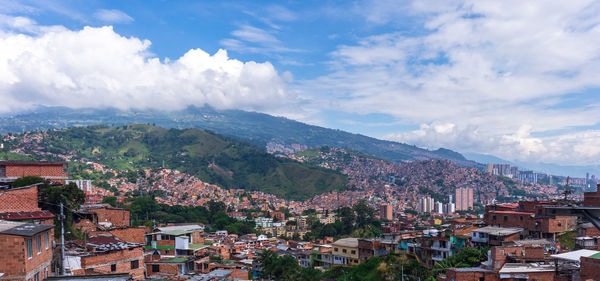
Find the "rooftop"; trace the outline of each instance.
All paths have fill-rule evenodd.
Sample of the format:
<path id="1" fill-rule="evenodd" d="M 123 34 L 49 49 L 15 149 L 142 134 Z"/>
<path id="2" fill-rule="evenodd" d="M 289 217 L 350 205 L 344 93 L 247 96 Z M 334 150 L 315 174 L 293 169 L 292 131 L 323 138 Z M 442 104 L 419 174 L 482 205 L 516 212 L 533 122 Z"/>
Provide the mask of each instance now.
<path id="1" fill-rule="evenodd" d="M 555 266 L 551 264 L 546 265 L 544 264 L 531 263 L 527 264 L 515 263 L 506 263 L 499 271 L 500 274 L 519 273 L 542 272 L 551 272 L 555 271 Z"/>
<path id="2" fill-rule="evenodd" d="M 600 253 L 599 251 L 583 249 L 581 250 L 573 251 L 559 254 L 551 255 L 551 258 L 565 261 L 578 262 L 579 262 L 581 257 L 589 257 L 594 255 Z"/>
<path id="3" fill-rule="evenodd" d="M 488 235 L 501 236 L 505 236 L 521 232 L 524 230 L 521 228 L 507 228 L 501 227 L 487 226 L 481 228 L 472 230 L 472 232 L 474 232 L 487 233 Z"/>
<path id="4" fill-rule="evenodd" d="M 338 240 L 331 244 L 334 246 L 349 247 L 358 247 L 358 239 L 356 238 L 344 238 Z"/>
<path id="5" fill-rule="evenodd" d="M 60 166 L 67 165 L 67 163 L 65 162 L 49 162 L 29 161 L 0 161 L 0 165 L 24 166 Z"/>
<path id="6" fill-rule="evenodd" d="M 49 230 L 53 228 L 53 225 L 47 225 L 27 223 L 15 222 L 10 221 L 0 220 L 0 234 L 10 235 L 25 236 L 30 237 L 35 235 L 41 232 Z"/>
<path id="7" fill-rule="evenodd" d="M 28 211 L 6 212 L 1 212 L 0 215 L 0 220 L 20 220 L 41 219 L 49 219 L 54 218 L 54 216 L 51 212 L 44 210 L 40 211 Z"/>

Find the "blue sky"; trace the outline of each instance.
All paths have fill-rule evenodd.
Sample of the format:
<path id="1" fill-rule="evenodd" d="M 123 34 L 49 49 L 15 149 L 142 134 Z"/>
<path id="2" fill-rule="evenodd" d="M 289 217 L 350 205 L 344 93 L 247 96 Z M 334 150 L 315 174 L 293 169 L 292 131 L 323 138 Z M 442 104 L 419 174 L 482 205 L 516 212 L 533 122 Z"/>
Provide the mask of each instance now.
<path id="1" fill-rule="evenodd" d="M 260 111 L 319 125 L 432 148 L 444 147 L 456 150 L 491 154 L 511 160 L 592 165 L 600 165 L 600 78 L 600 3 L 591 0 L 523 2 L 474 0 L 444 1 L 429 0 L 417 1 L 358 0 L 354 1 L 84 1 L 0 0 L 0 92 L 6 104 L 0 113 L 16 112 L 42 104 L 76 107 L 100 107 L 177 109 L 190 104 Z"/>

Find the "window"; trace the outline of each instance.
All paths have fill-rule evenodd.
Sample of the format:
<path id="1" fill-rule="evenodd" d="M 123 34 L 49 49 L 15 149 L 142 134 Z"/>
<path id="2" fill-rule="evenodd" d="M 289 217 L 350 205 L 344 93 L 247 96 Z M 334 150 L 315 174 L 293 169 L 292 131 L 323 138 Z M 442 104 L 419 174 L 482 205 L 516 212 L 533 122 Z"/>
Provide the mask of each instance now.
<path id="1" fill-rule="evenodd" d="M 28 258 L 32 258 L 32 252 L 33 254 L 32 247 L 32 241 L 31 239 L 27 239 L 26 241 L 27 245 L 27 252 Z"/>
<path id="2" fill-rule="evenodd" d="M 39 272 L 35 274 L 34 277 L 34 281 L 40 281 L 39 274 Z"/>
<path id="3" fill-rule="evenodd" d="M 504 250 L 500 250 L 500 255 L 504 255 L 505 251 L 504 253 Z"/>
<path id="4" fill-rule="evenodd" d="M 344 253 L 347 253 L 347 249 L 342 249 L 343 254 Z"/>
<path id="5" fill-rule="evenodd" d="M 338 248 L 334 248 L 334 251 L 337 252 L 338 252 Z"/>
<path id="6" fill-rule="evenodd" d="M 111 272 L 115 272 L 116 270 L 116 264 L 112 264 L 111 267 Z"/>
<path id="7" fill-rule="evenodd" d="M 37 247 L 37 252 L 38 254 L 41 253 L 42 247 L 41 239 L 41 235 L 39 235 L 36 237 Z"/>
<path id="8" fill-rule="evenodd" d="M 523 216 L 520 216 L 520 220 L 523 221 Z"/>
<path id="9" fill-rule="evenodd" d="M 49 232 L 46 232 L 45 235 L 45 244 L 46 242 L 45 247 L 47 250 L 49 247 Z"/>
<path id="10" fill-rule="evenodd" d="M 352 255 L 356 254 L 356 251 L 355 250 L 351 250 L 351 254 L 354 254 Z"/>
<path id="11" fill-rule="evenodd" d="M 494 215 L 492 216 L 493 220 L 496 220 L 496 218 L 497 220 L 496 215 Z"/>
<path id="12" fill-rule="evenodd" d="M 505 222 L 506 220 L 507 222 L 508 218 L 505 214 L 503 218 Z"/>
<path id="13" fill-rule="evenodd" d="M 152 272 L 160 272 L 160 266 L 156 264 L 153 264 L 152 267 Z"/>
<path id="14" fill-rule="evenodd" d="M 139 260 L 133 260 L 135 261 L 131 261 L 131 269 L 135 269 L 139 268 Z"/>

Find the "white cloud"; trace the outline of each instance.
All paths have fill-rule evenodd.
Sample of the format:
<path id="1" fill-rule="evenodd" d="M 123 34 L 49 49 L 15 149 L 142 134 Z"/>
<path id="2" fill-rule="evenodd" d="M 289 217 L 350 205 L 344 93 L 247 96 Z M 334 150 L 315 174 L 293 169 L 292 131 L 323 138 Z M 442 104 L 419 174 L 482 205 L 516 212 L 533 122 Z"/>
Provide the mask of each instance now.
<path id="1" fill-rule="evenodd" d="M 132 17 L 128 15 L 124 12 L 116 9 L 99 9 L 94 13 L 94 17 L 101 21 L 105 23 L 129 23 L 135 21 Z"/>
<path id="2" fill-rule="evenodd" d="M 302 50 L 285 47 L 280 40 L 275 37 L 275 31 L 269 31 L 249 25 L 242 25 L 238 28 L 230 33 L 236 38 L 227 38 L 220 41 L 221 45 L 230 50 L 253 53 L 261 53 L 265 54 L 287 52 L 300 52 Z"/>
<path id="3" fill-rule="evenodd" d="M 58 105 L 76 108 L 93 107 L 176 109 L 192 105 L 201 106 L 206 104 L 221 108 L 235 108 L 264 111 L 284 110 L 288 106 L 292 109 L 298 101 L 287 88 L 286 84 L 270 63 L 243 62 L 229 58 L 226 51 L 220 50 L 213 56 L 199 49 L 192 49 L 176 60 L 162 61 L 149 54 L 150 41 L 133 37 L 127 38 L 115 33 L 112 27 L 86 27 L 82 30 L 52 29 L 36 35 L 28 35 L 9 32 L 0 33 L 0 96 L 2 100 L 0 112 L 17 111 L 37 105 Z"/>
<path id="4" fill-rule="evenodd" d="M 517 0 L 505 1 L 466 0 L 462 1 L 417 1 L 401 4 L 396 1 L 376 1 L 363 10 L 367 21 L 373 24 L 388 24 L 391 28 L 408 17 L 422 23 L 424 30 L 412 34 L 408 32 L 392 32 L 366 37 L 353 44 L 339 46 L 331 55 L 332 73 L 304 83 L 303 91 L 329 97 L 331 108 L 363 114 L 374 113 L 389 114 L 406 123 L 426 124 L 414 132 L 401 133 L 388 137 L 430 147 L 442 146 L 457 149 L 469 146 L 477 148 L 468 150 L 488 153 L 495 150 L 502 157 L 564 163 L 566 156 L 573 161 L 600 163 L 582 151 L 590 145 L 583 145 L 579 153 L 573 149 L 573 143 L 561 135 L 541 138 L 530 135 L 576 127 L 597 125 L 600 114 L 600 95 L 589 93 L 586 100 L 589 104 L 565 107 L 561 104 L 567 95 L 600 87 L 597 75 L 600 71 L 600 3 L 591 0 L 522 2 Z M 582 132 L 594 136 L 594 131 Z"/>

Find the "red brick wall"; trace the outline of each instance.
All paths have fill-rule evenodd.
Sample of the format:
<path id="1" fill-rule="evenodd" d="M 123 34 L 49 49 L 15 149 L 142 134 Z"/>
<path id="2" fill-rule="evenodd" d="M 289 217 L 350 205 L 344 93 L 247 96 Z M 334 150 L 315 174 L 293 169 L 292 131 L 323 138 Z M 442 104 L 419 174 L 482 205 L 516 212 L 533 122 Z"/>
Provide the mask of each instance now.
<path id="1" fill-rule="evenodd" d="M 100 208 L 96 209 L 92 209 L 88 211 L 98 214 L 98 223 L 103 222 L 108 222 L 112 223 L 112 226 L 115 227 L 130 226 L 130 214 L 129 210 L 113 208 Z"/>
<path id="2" fill-rule="evenodd" d="M 485 277 L 484 278 L 485 281 L 499 281 L 499 275 L 495 273 L 491 272 L 459 272 L 451 269 L 446 271 L 446 279 L 444 280 L 465 281 L 479 281 L 481 277 Z"/>
<path id="3" fill-rule="evenodd" d="M 498 213 L 491 211 L 492 212 L 487 212 L 484 218 L 487 225 L 491 225 L 505 227 L 515 227 L 526 228 L 529 223 L 531 219 L 531 214 L 518 214 L 510 213 L 506 214 L 502 213 Z"/>
<path id="4" fill-rule="evenodd" d="M 52 177 L 65 177 L 69 176 L 63 171 L 63 165 L 17 165 L 13 166 L 9 165 L 6 165 L 6 177 L 22 177 L 29 176 Z M 61 182 L 63 180 L 56 180 Z"/>
<path id="5" fill-rule="evenodd" d="M 4 277 L 13 276 L 18 280 L 32 280 L 35 273 L 39 272 L 40 281 L 45 278 L 45 269 L 48 268 L 48 274 L 50 271 L 49 265 L 52 258 L 52 243 L 54 240 L 53 228 L 48 231 L 44 232 L 32 237 L 27 237 L 12 235 L 0 235 L 0 271 L 7 275 Z M 26 239 L 31 239 L 32 243 L 32 258 L 28 258 Z M 41 235 L 41 246 L 40 253 L 38 253 L 37 237 Z M 46 249 L 45 233 L 48 233 L 49 241 L 48 249 Z"/>
<path id="6" fill-rule="evenodd" d="M 553 218 L 548 218 L 548 217 L 532 219 L 527 227 L 530 231 L 539 231 L 547 233 L 557 233 L 564 232 L 568 230 L 573 230 L 576 226 L 576 217 L 566 216 L 557 216 Z"/>
<path id="7" fill-rule="evenodd" d="M 582 228 L 578 229 L 578 236 L 582 237 L 583 236 L 588 236 L 592 237 L 596 236 L 600 236 L 600 229 L 599 231 L 596 227 L 592 226 L 593 227 L 586 228 Z"/>
<path id="8" fill-rule="evenodd" d="M 133 243 L 137 243 L 146 244 L 145 235 L 148 231 L 145 227 L 131 227 L 127 228 L 123 228 L 113 229 L 106 231 L 91 231 L 88 236 L 94 236 L 100 234 L 104 234 L 109 233 L 123 241 Z"/>
<path id="9" fill-rule="evenodd" d="M 582 257 L 580 260 L 580 280 L 584 281 L 587 280 L 600 280 L 600 259 L 596 259 L 587 257 Z"/>
<path id="10" fill-rule="evenodd" d="M 0 212 L 21 211 L 38 211 L 42 210 L 38 206 L 38 186 L 33 186 L 28 188 L 22 188 L 10 190 L 5 191 L 0 193 Z"/>
<path id="11" fill-rule="evenodd" d="M 151 264 L 147 264 L 147 272 L 148 276 L 163 274 L 174 275 L 179 275 L 179 264 L 175 264 L 161 263 L 159 266 L 160 271 L 159 273 L 155 272 L 152 272 L 152 266 Z"/>
<path id="12" fill-rule="evenodd" d="M 86 273 L 102 274 L 111 273 L 128 273 L 136 280 L 145 279 L 145 267 L 142 247 L 138 247 L 138 248 L 122 250 L 106 254 L 99 254 L 94 256 L 82 257 L 81 260 L 82 267 L 86 270 Z M 137 269 L 131 269 L 131 260 L 138 260 L 139 266 Z M 116 263 L 116 271 L 111 271 L 111 265 Z"/>
<path id="13" fill-rule="evenodd" d="M 599 184 L 596 192 L 585 192 L 584 195 L 584 206 L 596 206 L 596 207 L 600 206 L 600 184 Z"/>
<path id="14" fill-rule="evenodd" d="M 146 243 L 145 234 L 149 231 L 144 227 L 137 227 L 133 228 L 129 228 L 119 229 L 110 230 L 109 232 L 121 240 L 128 242 L 145 244 Z"/>

